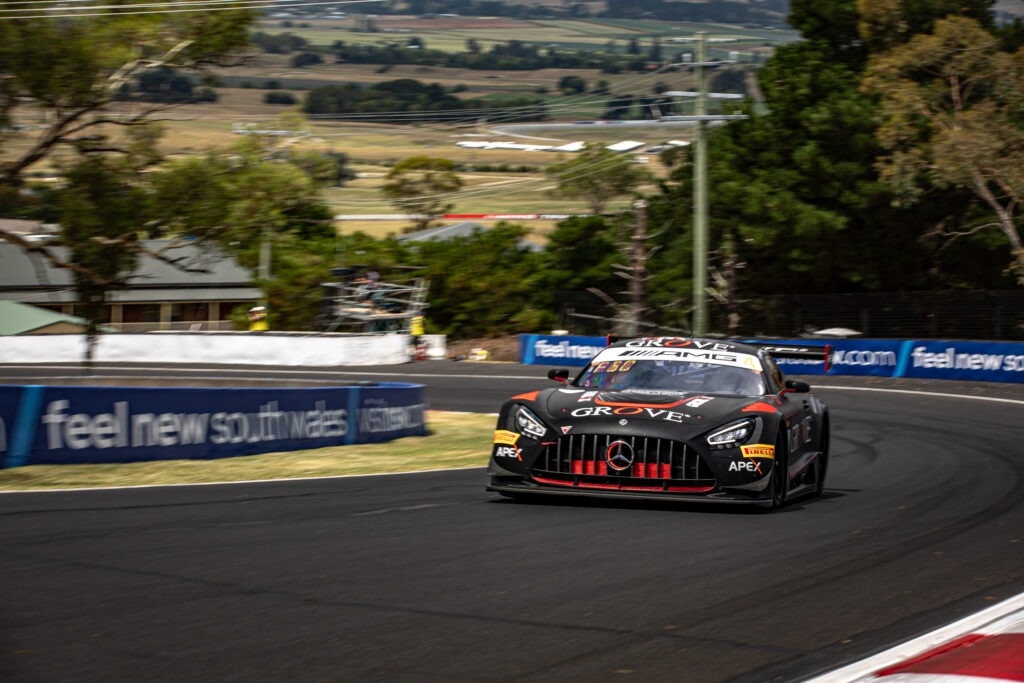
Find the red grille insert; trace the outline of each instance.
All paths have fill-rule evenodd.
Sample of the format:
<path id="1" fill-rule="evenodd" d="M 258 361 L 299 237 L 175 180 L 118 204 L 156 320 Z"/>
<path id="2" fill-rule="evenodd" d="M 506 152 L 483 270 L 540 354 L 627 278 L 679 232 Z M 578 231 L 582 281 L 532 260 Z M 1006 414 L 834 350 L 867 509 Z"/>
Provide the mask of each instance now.
<path id="1" fill-rule="evenodd" d="M 697 453 L 683 442 L 651 437 L 598 434 L 571 434 L 560 437 L 557 442 L 544 444 L 544 449 L 532 465 L 531 474 L 535 481 L 542 484 L 594 489 L 648 492 L 708 492 L 717 485 L 710 470 Z"/>

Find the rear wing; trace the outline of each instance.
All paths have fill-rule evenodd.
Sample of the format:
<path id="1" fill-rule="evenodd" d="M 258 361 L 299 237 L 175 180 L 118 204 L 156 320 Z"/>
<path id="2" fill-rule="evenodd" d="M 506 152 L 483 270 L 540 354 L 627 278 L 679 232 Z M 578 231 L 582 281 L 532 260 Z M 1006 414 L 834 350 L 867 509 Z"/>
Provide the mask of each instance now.
<path id="1" fill-rule="evenodd" d="M 813 361 L 823 361 L 824 369 L 827 373 L 831 367 L 832 346 L 827 344 L 822 346 L 798 345 L 776 345 L 764 342 L 743 342 L 762 349 L 774 358 Z"/>
<path id="2" fill-rule="evenodd" d="M 721 340 L 726 343 L 736 343 L 765 350 L 768 354 L 777 359 L 787 359 L 823 362 L 825 373 L 831 369 L 832 346 L 827 344 L 819 346 L 813 345 L 785 344 L 774 344 L 766 341 L 750 340 Z M 620 340 L 635 338 L 628 336 L 606 335 L 606 346 L 610 346 Z"/>

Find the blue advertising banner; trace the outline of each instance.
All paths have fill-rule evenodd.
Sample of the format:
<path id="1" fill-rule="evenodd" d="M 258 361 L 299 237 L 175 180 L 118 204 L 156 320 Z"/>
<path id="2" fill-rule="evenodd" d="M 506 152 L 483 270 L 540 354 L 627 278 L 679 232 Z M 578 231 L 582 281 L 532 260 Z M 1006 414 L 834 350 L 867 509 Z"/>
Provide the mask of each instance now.
<path id="1" fill-rule="evenodd" d="M 1019 383 L 1024 382 L 1024 344 L 950 341 L 910 341 L 905 344 L 899 367 L 893 376 L 942 379 L 1009 382 Z"/>
<path id="2" fill-rule="evenodd" d="M 13 436 L 17 430 L 16 426 L 18 409 L 24 388 L 19 386 L 0 386 L 0 466 L 5 462 L 11 453 Z"/>
<path id="3" fill-rule="evenodd" d="M 823 346 L 827 344 L 832 347 L 830 374 L 892 377 L 898 365 L 900 354 L 904 342 L 897 340 L 873 340 L 869 339 L 829 340 L 792 339 L 779 341 L 780 344 L 787 344 Z M 778 359 L 777 363 L 785 374 L 825 375 L 824 364 L 819 361 L 784 359 Z"/>
<path id="4" fill-rule="evenodd" d="M 797 339 L 779 340 L 771 339 L 772 344 L 815 345 L 832 346 L 831 367 L 828 374 L 891 377 L 914 377 L 936 379 L 1024 383 L 1024 343 L 858 339 Z M 605 338 L 546 335 L 520 335 L 520 360 L 525 364 L 568 366 L 583 366 L 604 347 Z M 824 375 L 824 365 L 819 361 L 792 359 L 778 359 L 778 364 L 786 374 L 807 375 Z"/>
<path id="5" fill-rule="evenodd" d="M 357 407 L 354 412 L 356 416 L 356 427 L 354 431 L 357 443 L 372 443 L 389 441 L 400 437 L 426 435 L 426 418 L 425 414 L 427 407 L 423 394 L 423 387 L 393 383 L 381 383 L 372 387 L 359 387 Z"/>
<path id="6" fill-rule="evenodd" d="M 556 365 L 565 367 L 570 366 L 584 367 L 590 359 L 606 347 L 606 337 L 596 337 L 547 335 L 520 335 L 520 359 L 523 364 Z"/>
<path id="7" fill-rule="evenodd" d="M 100 463 L 171 459 L 205 459 L 383 441 L 414 435 L 425 435 L 425 389 L 422 385 L 392 384 L 353 387 L 293 388 L 268 389 L 89 387 L 80 386 L 0 387 L 0 398 L 17 395 L 15 417 L 2 413 L 8 445 L 2 465 L 8 467 L 33 464 Z"/>

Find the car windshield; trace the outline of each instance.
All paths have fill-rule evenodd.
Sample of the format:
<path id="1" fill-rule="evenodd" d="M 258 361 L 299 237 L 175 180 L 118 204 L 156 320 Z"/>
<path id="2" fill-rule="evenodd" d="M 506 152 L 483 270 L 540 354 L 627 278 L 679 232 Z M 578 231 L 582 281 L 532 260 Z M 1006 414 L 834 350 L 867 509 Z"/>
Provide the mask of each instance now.
<path id="1" fill-rule="evenodd" d="M 598 359 L 589 365 L 577 379 L 575 385 L 583 388 L 644 393 L 687 392 L 711 393 L 742 396 L 759 396 L 765 393 L 761 372 L 744 367 L 705 362 L 654 359 L 602 361 Z"/>

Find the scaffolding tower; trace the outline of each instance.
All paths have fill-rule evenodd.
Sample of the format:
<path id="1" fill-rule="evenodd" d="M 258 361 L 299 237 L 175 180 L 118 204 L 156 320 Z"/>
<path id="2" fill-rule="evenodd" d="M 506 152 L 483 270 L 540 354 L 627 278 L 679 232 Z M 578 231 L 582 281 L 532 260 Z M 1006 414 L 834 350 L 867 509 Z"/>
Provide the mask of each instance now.
<path id="1" fill-rule="evenodd" d="M 430 280 L 417 277 L 406 283 L 399 284 L 380 280 L 373 269 L 364 265 L 331 269 L 331 275 L 338 280 L 321 283 L 323 298 L 321 310 L 317 323 L 319 329 L 330 332 L 367 333 L 409 333 L 411 319 L 422 314 L 427 307 L 426 298 Z"/>

